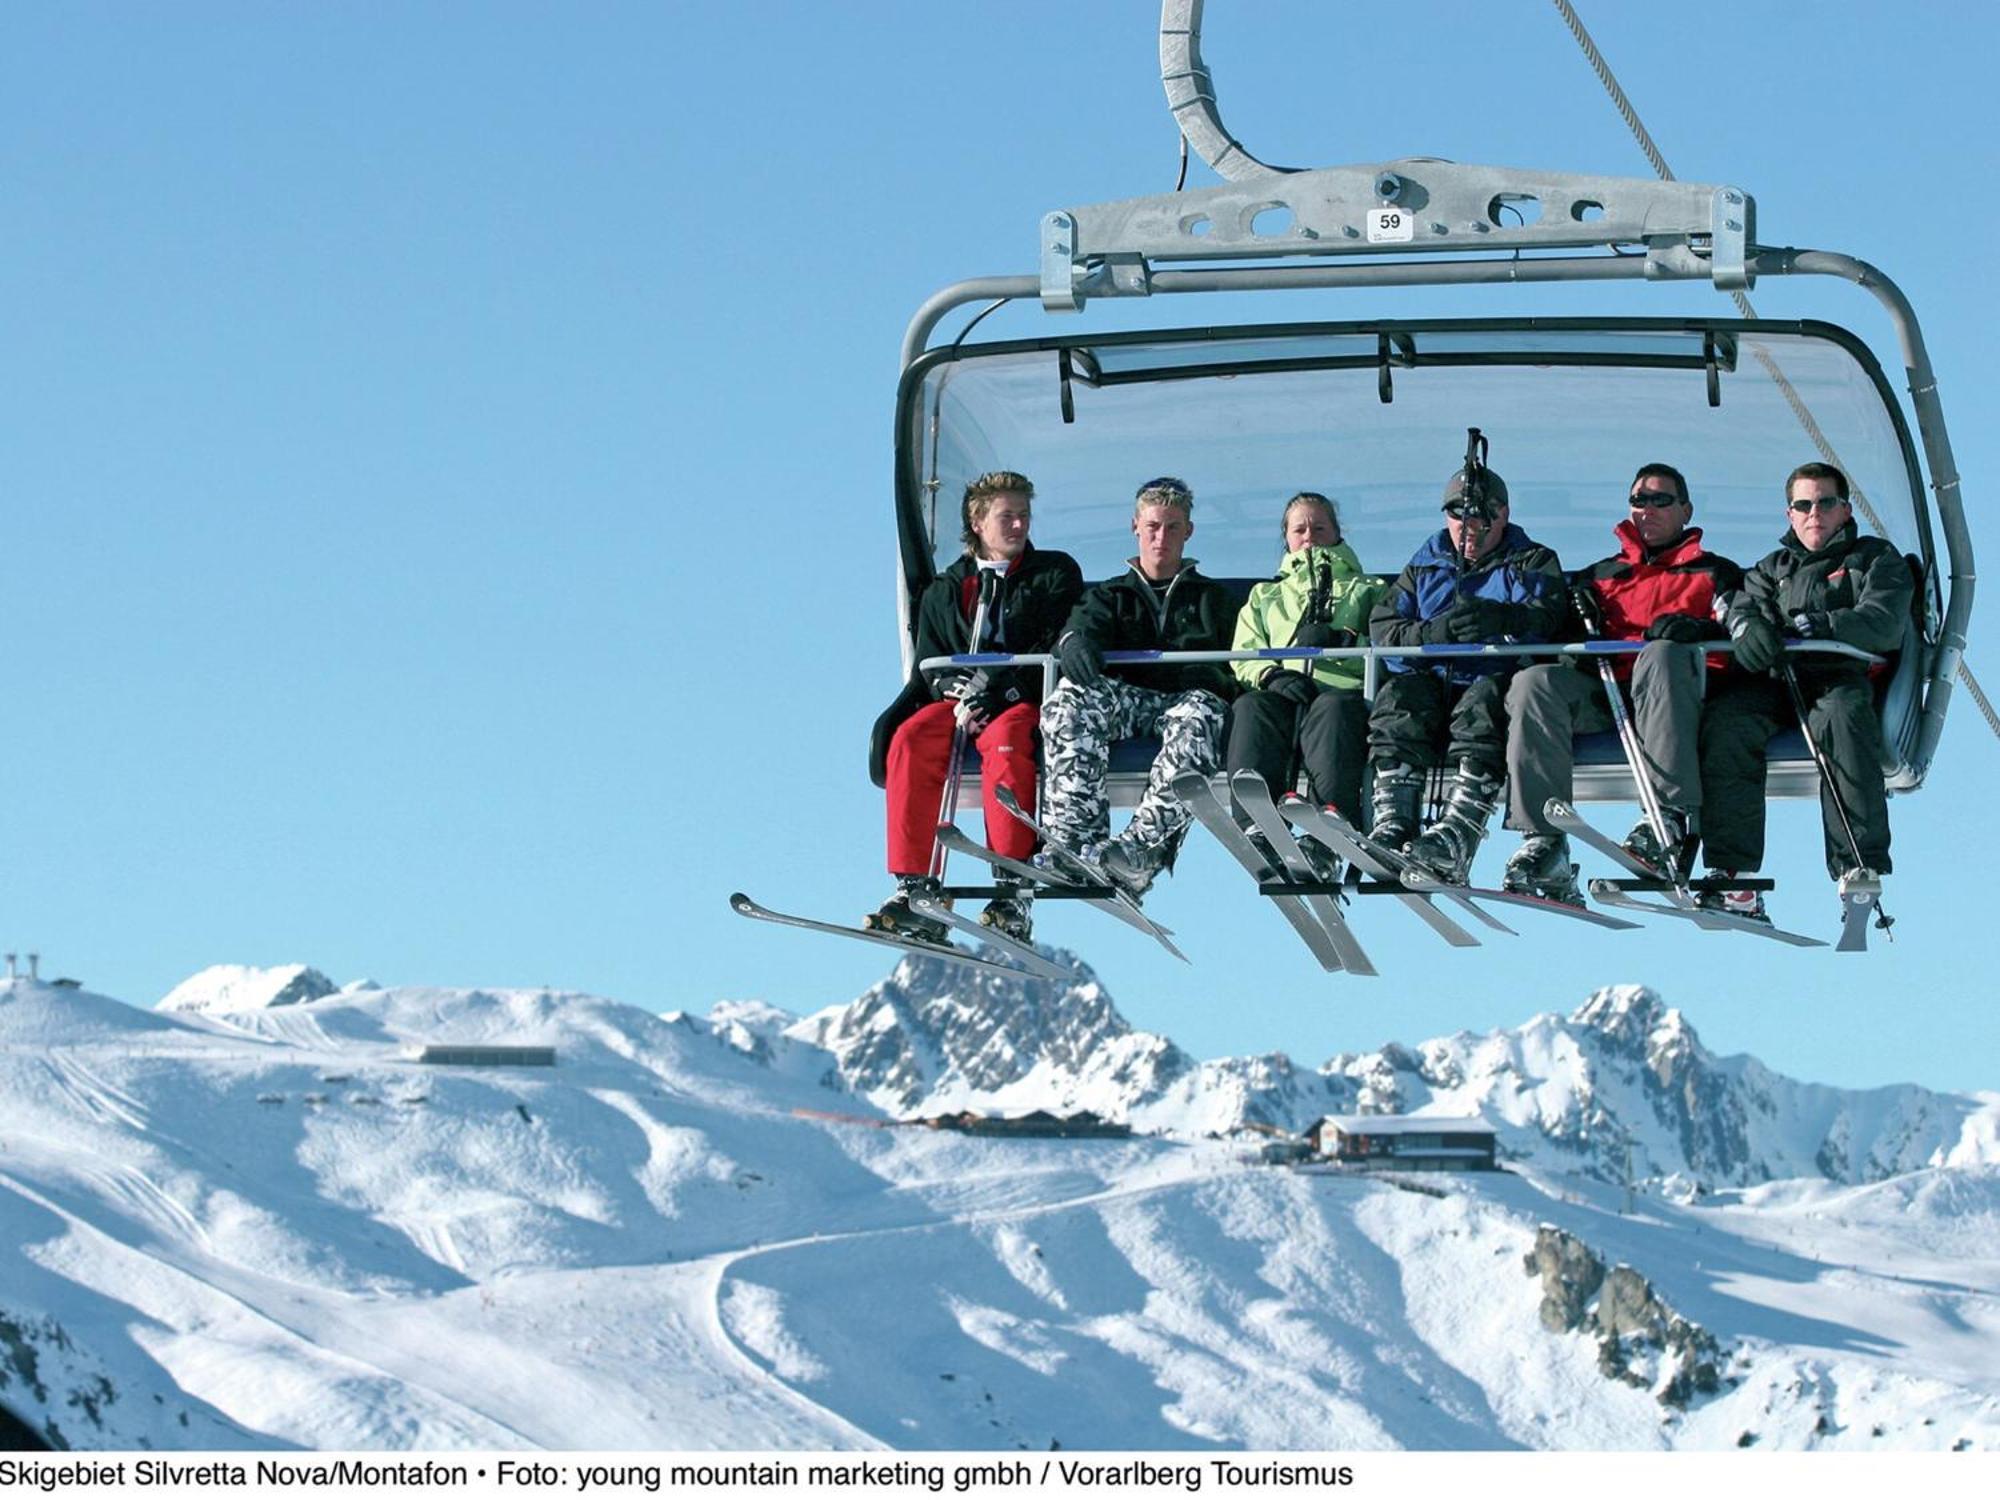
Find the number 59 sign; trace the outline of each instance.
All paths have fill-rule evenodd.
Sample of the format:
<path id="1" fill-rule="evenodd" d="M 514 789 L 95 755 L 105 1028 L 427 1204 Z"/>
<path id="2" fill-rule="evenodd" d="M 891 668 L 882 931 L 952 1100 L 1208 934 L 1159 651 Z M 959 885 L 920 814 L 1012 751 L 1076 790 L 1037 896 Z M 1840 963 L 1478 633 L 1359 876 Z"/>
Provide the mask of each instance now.
<path id="1" fill-rule="evenodd" d="M 1366 222 L 1366 238 L 1371 243 L 1412 242 L 1414 237 L 1414 220 L 1408 212 L 1399 207 L 1380 207 L 1368 211 Z"/>

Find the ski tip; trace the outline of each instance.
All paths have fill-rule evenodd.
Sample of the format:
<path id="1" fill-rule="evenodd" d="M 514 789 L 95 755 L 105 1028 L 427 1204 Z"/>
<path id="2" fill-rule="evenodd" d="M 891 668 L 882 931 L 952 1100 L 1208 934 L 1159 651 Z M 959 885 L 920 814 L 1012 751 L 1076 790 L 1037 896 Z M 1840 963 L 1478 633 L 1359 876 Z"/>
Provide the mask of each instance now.
<path id="1" fill-rule="evenodd" d="M 756 908 L 757 904 L 743 892 L 732 892 L 729 898 L 729 905 L 740 913 L 746 912 Z"/>

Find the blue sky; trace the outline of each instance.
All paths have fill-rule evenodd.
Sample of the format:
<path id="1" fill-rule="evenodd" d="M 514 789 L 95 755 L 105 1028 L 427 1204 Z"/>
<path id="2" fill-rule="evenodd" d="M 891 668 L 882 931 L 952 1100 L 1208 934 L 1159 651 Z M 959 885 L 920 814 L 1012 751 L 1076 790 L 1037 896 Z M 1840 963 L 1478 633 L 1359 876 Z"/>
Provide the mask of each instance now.
<path id="1" fill-rule="evenodd" d="M 889 431 L 899 337 L 921 299 L 959 277 L 1030 272 L 1043 211 L 1171 188 L 1176 144 L 1157 79 L 1152 3 L 1081 6 L 14 5 L 0 15 L 0 146 L 10 223 L 0 246 L 0 479 L 8 570 L 0 598 L 11 712 L 0 764 L 0 940 L 141 1004 L 208 962 L 310 962 L 345 980 L 582 987 L 657 1009 L 753 995 L 801 1012 L 850 998 L 885 970 L 875 951 L 746 924 L 725 909 L 728 891 L 851 921 L 881 895 L 881 800 L 864 775 L 867 726 L 895 689 Z M 1524 918 L 1521 940 L 1450 953 L 1395 911 L 1366 914 L 1382 980 L 1327 979 L 1210 852 L 1152 899 L 1196 962 L 1182 968 L 1094 913 L 1049 910 L 1042 934 L 1087 956 L 1130 1018 L 1206 1056 L 1283 1047 L 1301 1060 L 1571 1007 L 1597 984 L 1642 979 L 1685 1008 L 1709 1043 L 1823 1081 L 2000 1088 L 2000 1027 L 1982 975 L 2000 751 L 1962 694 L 1927 790 L 1896 802 L 1898 943 L 1856 960 L 1674 930 L 1607 936 Z M 1986 6 L 1745 6 L 1722 29 L 1602 0 L 1582 11 L 1679 175 L 1750 188 L 1765 242 L 1847 250 L 1895 274 L 1925 319 L 1976 527 L 1990 471 L 1994 141 L 1983 103 L 1997 23 Z M 1640 176 L 1648 169 L 1549 5 L 1412 2 L 1389 10 L 1217 0 L 1204 39 L 1230 127 L 1266 160 L 1317 166 L 1419 155 Z M 1813 809 L 1789 803 L 1772 820 L 1781 916 L 1830 927 Z M 1873 302 L 1848 287 L 1765 283 L 1759 312 L 1844 321 L 1897 361 Z M 1289 316 L 1566 311 L 1560 292 L 1478 292 L 1426 306 L 1306 298 Z M 1678 289 L 1670 306 L 1594 292 L 1586 310 L 1728 310 L 1723 298 Z M 1975 612 L 1971 658 L 2000 687 L 1989 601 Z M 1110 308 L 1103 325 L 1192 321 L 1190 308 Z M 1047 323 L 1032 307 L 998 314 L 981 332 L 1024 337 Z"/>

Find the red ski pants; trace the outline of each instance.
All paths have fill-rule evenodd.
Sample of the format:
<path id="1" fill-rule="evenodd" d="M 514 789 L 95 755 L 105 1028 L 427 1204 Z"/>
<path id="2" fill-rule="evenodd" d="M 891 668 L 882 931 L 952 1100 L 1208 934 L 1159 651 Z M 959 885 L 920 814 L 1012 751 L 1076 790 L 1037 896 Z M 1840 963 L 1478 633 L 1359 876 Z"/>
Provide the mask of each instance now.
<path id="1" fill-rule="evenodd" d="M 888 750 L 886 773 L 888 870 L 894 875 L 925 874 L 929 869 L 954 730 L 953 701 L 926 704 L 895 730 Z M 1034 812 L 1036 783 L 1035 739 L 1039 712 L 1036 704 L 1020 703 L 1000 712 L 974 739 L 979 752 L 987 845 L 1002 855 L 1024 860 L 1034 851 L 1035 834 L 998 804 L 995 794 L 1000 786 L 1010 787 L 1023 811 Z"/>

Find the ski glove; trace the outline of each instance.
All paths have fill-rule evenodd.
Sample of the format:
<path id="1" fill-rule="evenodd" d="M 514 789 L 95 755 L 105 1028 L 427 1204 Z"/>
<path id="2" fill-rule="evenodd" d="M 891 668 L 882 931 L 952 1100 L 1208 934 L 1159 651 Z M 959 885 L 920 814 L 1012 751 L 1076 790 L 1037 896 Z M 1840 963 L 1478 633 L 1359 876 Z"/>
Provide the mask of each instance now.
<path id="1" fill-rule="evenodd" d="M 1601 599 L 1597 591 L 1586 583 L 1572 588 L 1570 598 L 1573 611 L 1587 638 L 1602 639 L 1608 632 Z"/>
<path id="2" fill-rule="evenodd" d="M 1517 604 L 1473 597 L 1461 599 L 1441 617 L 1446 633 L 1442 639 L 1463 643 L 1489 642 L 1520 631 L 1524 624 L 1524 609 Z"/>
<path id="3" fill-rule="evenodd" d="M 1064 678 L 1086 688 L 1103 678 L 1103 653 L 1088 636 L 1079 631 L 1072 630 L 1065 633 L 1058 642 L 1055 653 Z"/>
<path id="4" fill-rule="evenodd" d="M 1735 643 L 1735 659 L 1740 666 L 1753 673 L 1767 672 L 1782 658 L 1784 650 L 1782 639 L 1776 627 L 1759 613 L 1740 617 L 1731 627 L 1731 636 Z"/>
<path id="5" fill-rule="evenodd" d="M 1793 615 L 1791 621 L 1793 633 L 1804 639 L 1830 640 L 1835 637 L 1830 616 L 1819 612 L 1800 612 Z"/>
<path id="6" fill-rule="evenodd" d="M 991 683 L 990 675 L 984 668 L 969 672 L 959 671 L 940 678 L 937 688 L 942 696 L 963 703 L 981 696 L 986 693 Z"/>
<path id="7" fill-rule="evenodd" d="M 1348 629 L 1338 629 L 1325 624 L 1308 622 L 1300 624 L 1294 632 L 1291 644 L 1322 649 L 1349 647 L 1357 644 L 1356 632 Z"/>
<path id="8" fill-rule="evenodd" d="M 1261 689 L 1301 708 L 1308 706 L 1316 695 L 1316 691 L 1310 679 L 1300 671 L 1278 666 L 1266 673 L 1258 684 Z"/>
<path id="9" fill-rule="evenodd" d="M 1645 629 L 1644 638 L 1650 641 L 1662 640 L 1682 644 L 1696 644 L 1712 638 L 1712 624 L 1707 620 L 1688 613 L 1665 613 L 1654 618 Z"/>

